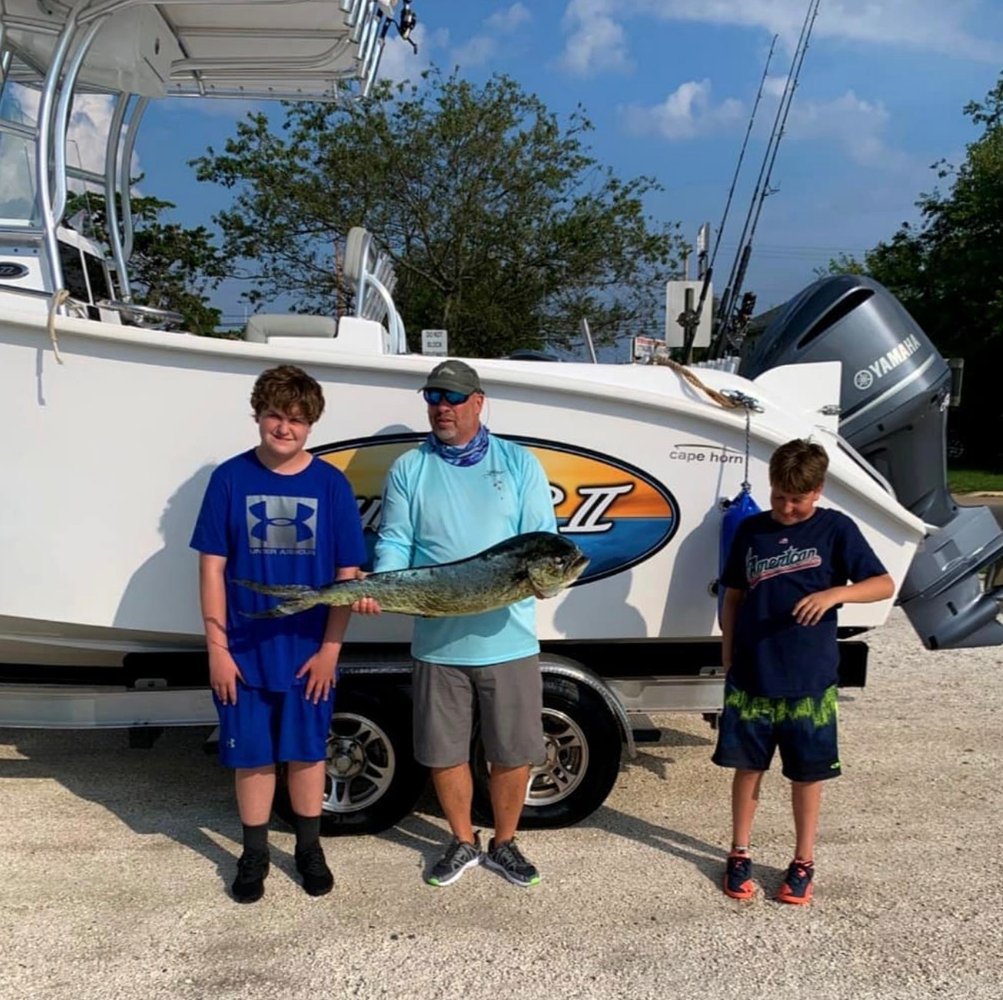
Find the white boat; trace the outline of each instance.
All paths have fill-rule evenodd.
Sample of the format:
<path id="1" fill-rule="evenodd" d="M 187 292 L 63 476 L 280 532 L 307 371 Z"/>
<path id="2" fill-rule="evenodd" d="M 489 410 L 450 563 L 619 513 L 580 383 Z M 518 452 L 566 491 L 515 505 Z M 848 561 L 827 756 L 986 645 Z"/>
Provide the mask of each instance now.
<path id="1" fill-rule="evenodd" d="M 350 272 L 357 288 L 355 317 L 253 316 L 240 340 L 207 339 L 168 329 L 177 317 L 130 303 L 128 165 L 145 102 L 170 95 L 330 98 L 349 87 L 364 92 L 374 77 L 393 2 L 139 3 L 128 0 L 5 0 L 0 20 L 3 78 L 39 88 L 38 128 L 0 121 L 2 141 L 23 144 L 30 164 L 23 217 L 6 217 L 0 226 L 0 396 L 11 419 L 0 491 L 0 678 L 7 679 L 5 724 L 79 725 L 199 722 L 211 717 L 202 684 L 197 699 L 160 714 L 117 702 L 106 712 L 49 686 L 17 700 L 34 681 L 79 686 L 105 671 L 132 686 L 170 684 L 174 665 L 198 663 L 203 644 L 190 531 L 209 473 L 218 462 L 255 442 L 248 400 L 255 376 L 278 362 L 300 364 L 322 383 L 329 404 L 309 441 L 316 452 L 349 473 L 369 533 L 376 526 L 383 473 L 393 458 L 428 432 L 416 388 L 437 359 L 410 354 L 392 297 L 393 275 L 362 231 L 353 233 Z M 1003 538 L 985 509 L 956 510 L 943 483 L 943 405 L 950 386 L 947 367 L 920 330 L 884 290 L 862 279 L 836 279 L 807 289 L 763 336 L 747 376 L 704 368 L 695 373 L 710 393 L 668 367 L 473 359 L 487 389 L 487 424 L 535 449 L 549 475 L 560 525 L 593 559 L 581 584 L 538 608 L 551 696 L 569 682 L 608 710 L 607 726 L 631 747 L 630 713 L 713 706 L 687 687 L 687 679 L 716 677 L 716 585 L 722 498 L 734 497 L 744 480 L 766 502 L 768 456 L 784 440 L 812 436 L 826 444 L 831 460 L 824 502 L 853 516 L 897 583 L 897 594 L 928 647 L 1003 642 L 996 592 L 983 584 L 981 571 L 1000 558 Z M 333 742 L 330 811 L 344 825 L 374 828 L 401 810 L 387 805 L 388 787 L 405 779 L 402 747 L 391 738 L 402 717 L 399 705 L 374 728 L 385 738 L 378 763 L 357 722 L 366 712 L 345 712 Z M 600 803 L 616 774 L 616 762 L 597 778 L 582 745 L 601 723 L 575 716 L 566 690 L 563 701 L 550 699 L 553 762 L 527 798 L 544 823 L 576 818 Z M 66 124 L 73 92 L 108 92 L 117 100 L 105 171 L 91 175 L 66 167 Z M 405 676 L 410 619 L 389 615 L 351 623 L 358 672 Z M 111 219 L 112 245 L 104 249 L 61 226 L 69 179 L 75 176 L 123 198 L 122 219 Z M 844 607 L 839 622 L 845 636 L 883 624 L 894 601 Z M 351 759 L 369 753 L 373 790 L 360 789 Z M 386 686 L 366 704 L 392 703 Z"/>

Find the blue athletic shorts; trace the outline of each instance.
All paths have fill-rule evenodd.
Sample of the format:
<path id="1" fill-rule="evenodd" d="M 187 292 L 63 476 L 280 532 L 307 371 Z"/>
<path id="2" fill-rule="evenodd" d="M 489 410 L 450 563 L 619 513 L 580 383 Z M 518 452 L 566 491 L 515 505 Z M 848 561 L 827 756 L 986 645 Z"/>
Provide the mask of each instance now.
<path id="1" fill-rule="evenodd" d="M 768 771 L 775 750 L 779 749 L 783 775 L 791 781 L 807 782 L 833 778 L 841 773 L 837 742 L 837 687 L 832 685 L 820 697 L 774 698 L 754 696 L 726 682 L 724 708 L 718 724 L 718 742 L 712 761 L 723 767 L 757 771 Z"/>
<path id="2" fill-rule="evenodd" d="M 238 680 L 236 704 L 223 705 L 214 694 L 220 729 L 219 752 L 221 764 L 233 768 L 256 768 L 288 761 L 307 762 L 324 760 L 334 704 L 334 690 L 327 699 L 316 704 L 304 697 L 305 685 L 296 686 L 286 691 L 272 691 L 247 687 Z"/>

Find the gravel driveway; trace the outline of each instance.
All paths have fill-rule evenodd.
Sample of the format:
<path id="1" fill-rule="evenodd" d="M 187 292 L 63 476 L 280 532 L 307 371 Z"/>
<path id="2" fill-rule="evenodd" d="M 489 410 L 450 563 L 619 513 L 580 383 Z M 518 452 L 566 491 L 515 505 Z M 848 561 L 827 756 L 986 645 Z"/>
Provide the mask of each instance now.
<path id="1" fill-rule="evenodd" d="M 201 749 L 204 731 L 170 731 L 150 750 L 129 750 L 125 733 L 0 731 L 0 991 L 3 1000 L 145 998 L 525 998 L 743 998 L 845 1000 L 1003 997 L 1003 878 L 999 852 L 1003 794 L 1003 650 L 925 652 L 899 612 L 873 639 L 869 688 L 847 692 L 840 706 L 844 775 L 827 788 L 819 843 L 815 902 L 807 908 L 782 907 L 761 894 L 748 904 L 728 900 L 718 884 L 728 836 L 728 774 L 710 765 L 711 732 L 698 717 L 664 716 L 665 736 L 622 773 L 605 807 L 574 829 L 526 833 L 522 845 L 544 873 L 540 887 L 521 891 L 481 868 L 445 890 L 424 886 L 420 873 L 445 840 L 445 825 L 428 796 L 400 827 L 382 836 L 327 841 L 338 886 L 329 898 L 309 899 L 294 880 L 291 834 L 277 826 L 265 899 L 255 906 L 237 906 L 226 895 L 239 835 L 228 776 Z M 792 835 L 786 784 L 776 773 L 766 780 L 754 842 L 757 879 L 768 894 L 790 858 Z"/>

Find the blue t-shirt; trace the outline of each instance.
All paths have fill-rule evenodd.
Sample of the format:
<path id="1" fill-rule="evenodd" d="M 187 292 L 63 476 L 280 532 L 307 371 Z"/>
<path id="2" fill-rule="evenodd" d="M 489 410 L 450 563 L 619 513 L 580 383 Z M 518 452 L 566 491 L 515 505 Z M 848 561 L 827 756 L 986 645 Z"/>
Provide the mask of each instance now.
<path id="1" fill-rule="evenodd" d="M 316 588 L 333 583 L 337 569 L 362 565 L 367 558 L 356 501 L 345 475 L 317 457 L 301 472 L 287 476 L 267 469 L 251 449 L 220 464 L 210 478 L 190 544 L 201 553 L 226 557 L 227 634 L 230 650 L 248 686 L 270 690 L 287 690 L 297 683 L 295 673 L 320 648 L 330 609 L 323 605 L 290 616 L 273 619 L 249 619 L 245 613 L 269 610 L 278 599 L 261 595 L 232 582 L 243 578 L 265 584 L 301 584 Z"/>
<path id="2" fill-rule="evenodd" d="M 837 606 L 830 609 L 815 626 L 800 626 L 791 613 L 797 601 L 807 595 L 887 573 L 851 518 L 830 508 L 818 508 L 809 519 L 794 525 L 782 525 L 766 511 L 748 518 L 739 525 L 721 583 L 746 592 L 737 617 L 730 680 L 747 693 L 769 697 L 816 696 L 838 681 Z"/>
<path id="3" fill-rule="evenodd" d="M 398 458 L 390 468 L 384 490 L 379 537 L 375 551 L 375 570 L 381 571 L 433 565 L 463 559 L 520 533 L 557 530 L 550 488 L 540 462 L 523 446 L 491 435 L 485 457 L 475 465 L 460 467 L 444 461 L 426 442 Z M 535 599 L 530 598 L 512 605 L 480 614 L 441 618 L 416 618 L 411 653 L 418 659 L 455 666 L 482 666 L 530 656 L 539 651 L 535 621 Z"/>

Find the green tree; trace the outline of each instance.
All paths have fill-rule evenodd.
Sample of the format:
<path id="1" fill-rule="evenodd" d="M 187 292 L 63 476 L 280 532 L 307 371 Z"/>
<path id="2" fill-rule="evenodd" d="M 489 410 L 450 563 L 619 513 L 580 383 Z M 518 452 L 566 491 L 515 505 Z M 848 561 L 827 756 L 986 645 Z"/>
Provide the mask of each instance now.
<path id="1" fill-rule="evenodd" d="M 665 278 L 672 272 L 679 243 L 673 228 L 653 225 L 645 215 L 642 201 L 658 185 L 646 176 L 624 182 L 592 157 L 584 141 L 592 126 L 579 109 L 564 126 L 540 101 L 503 75 L 480 86 L 430 71 L 420 85 L 382 86 L 369 101 L 340 106 L 312 103 L 288 105 L 279 135 L 263 114 L 249 115 L 219 154 L 213 148 L 195 162 L 198 177 L 234 190 L 233 204 L 217 216 L 227 255 L 245 262 L 252 305 L 285 296 L 296 311 L 331 313 L 343 303 L 334 250 L 353 225 L 364 225 L 394 262 L 398 282 L 394 295 L 408 329 L 446 328 L 454 354 L 498 356 L 517 348 L 565 344 L 574 339 L 583 316 L 600 342 L 610 342 L 620 335 L 658 332 Z"/>
<path id="2" fill-rule="evenodd" d="M 131 203 L 134 227 L 133 250 L 128 265 L 133 301 L 139 304 L 181 313 L 184 328 L 196 334 L 214 335 L 221 319 L 221 311 L 209 305 L 208 294 L 226 276 L 228 265 L 206 227 L 187 228 L 175 223 L 163 223 L 160 214 L 175 207 L 172 203 L 149 197 L 135 197 Z M 75 193 L 68 196 L 66 218 L 79 220 L 78 227 L 89 236 L 108 246 L 105 198 L 93 193 Z"/>
<path id="3" fill-rule="evenodd" d="M 812 269 L 818 278 L 824 277 L 849 274 L 860 275 L 868 274 L 865 262 L 859 260 L 855 257 L 841 252 L 837 257 L 831 258 L 827 265 Z"/>
<path id="4" fill-rule="evenodd" d="M 958 166 L 942 161 L 934 165 L 939 180 L 947 183 L 947 190 L 921 194 L 917 204 L 922 216 L 919 225 L 903 224 L 893 237 L 865 254 L 862 270 L 893 292 L 945 355 L 965 358 L 964 388 L 961 409 L 952 416 L 952 430 L 964 440 L 967 457 L 997 462 L 1003 458 L 1003 419 L 999 402 L 998 373 L 1003 367 L 1003 74 L 983 102 L 970 102 L 963 111 L 983 131 L 966 149 L 965 160 Z M 829 273 L 847 273 L 860 264 L 850 257 L 830 262 Z"/>

